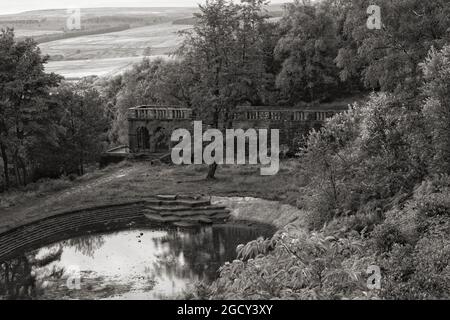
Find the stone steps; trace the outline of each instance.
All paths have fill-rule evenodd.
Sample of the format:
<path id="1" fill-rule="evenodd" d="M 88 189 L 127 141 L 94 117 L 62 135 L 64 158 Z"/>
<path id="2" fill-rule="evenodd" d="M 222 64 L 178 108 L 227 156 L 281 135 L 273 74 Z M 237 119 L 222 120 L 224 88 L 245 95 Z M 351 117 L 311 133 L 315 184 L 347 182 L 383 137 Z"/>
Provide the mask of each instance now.
<path id="1" fill-rule="evenodd" d="M 168 199 L 170 200 L 154 199 L 147 199 L 149 200 L 144 200 L 150 205 L 157 206 L 162 207 L 160 206 L 167 207 L 179 207 L 177 206 L 184 207 L 200 207 L 209 206 L 211 205 L 210 200 L 202 199 L 204 200 L 196 200 L 178 199 L 174 200 Z"/>
<path id="2" fill-rule="evenodd" d="M 180 220 L 180 218 L 179 217 L 171 216 L 163 217 L 157 214 L 154 214 L 146 213 L 144 214 L 147 219 L 158 222 L 165 223 L 176 222 Z"/>
<path id="3" fill-rule="evenodd" d="M 197 206 L 199 207 L 181 206 L 171 205 L 163 206 L 147 205 L 146 208 L 150 210 L 157 211 L 171 212 L 192 211 L 192 210 L 199 211 L 220 210 L 224 210 L 227 208 L 224 206 Z"/>
<path id="4" fill-rule="evenodd" d="M 184 221 L 179 221 L 181 222 L 174 222 L 173 225 L 177 227 L 184 228 L 189 228 L 194 227 L 199 225 L 197 223 L 193 223 Z"/>
<path id="5" fill-rule="evenodd" d="M 161 202 L 157 205 L 154 203 L 147 203 L 144 210 L 144 214 L 148 220 L 164 223 L 171 223 L 175 226 L 183 226 L 192 225 L 211 224 L 215 222 L 222 223 L 230 217 L 230 211 L 223 206 L 217 206 L 211 205 L 210 199 L 204 199 L 200 198 L 194 199 L 189 199 L 178 197 L 175 195 L 156 196 Z"/>
<path id="6" fill-rule="evenodd" d="M 183 210 L 179 211 L 173 210 L 168 211 L 164 210 L 155 210 L 152 208 L 147 208 L 143 210 L 145 214 L 146 213 L 155 214 L 156 213 L 162 216 L 174 216 L 183 217 L 199 215 L 204 216 L 213 216 L 213 215 L 222 213 L 225 214 L 229 214 L 230 212 L 229 210 L 225 209 L 217 208 L 219 209 L 211 208 L 203 210 Z"/>

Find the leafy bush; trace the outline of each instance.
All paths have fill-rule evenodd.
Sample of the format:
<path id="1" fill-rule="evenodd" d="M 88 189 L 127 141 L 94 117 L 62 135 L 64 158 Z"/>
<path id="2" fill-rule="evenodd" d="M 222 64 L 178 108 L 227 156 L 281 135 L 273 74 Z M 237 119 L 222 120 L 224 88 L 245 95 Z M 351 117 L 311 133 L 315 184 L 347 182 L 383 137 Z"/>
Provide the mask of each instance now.
<path id="1" fill-rule="evenodd" d="M 220 277 L 210 287 L 198 286 L 196 296 L 217 299 L 316 299 L 370 297 L 375 297 L 374 293 L 368 292 L 364 275 L 369 264 L 375 260 L 371 257 L 363 257 L 364 247 L 363 241 L 359 237 L 338 238 L 320 233 L 310 233 L 290 226 L 285 230 L 276 234 L 270 239 L 259 239 L 237 248 L 240 258 L 224 265 L 220 269 Z"/>
<path id="2" fill-rule="evenodd" d="M 398 228 L 397 226 L 389 223 L 385 223 L 376 227 L 372 235 L 376 248 L 381 252 L 388 252 L 392 249 L 395 244 L 406 244 L 407 242 L 406 238 Z"/>
<path id="3" fill-rule="evenodd" d="M 402 210 L 394 211 L 388 213 L 386 220 L 373 235 L 379 249 L 383 249 L 379 261 L 383 267 L 385 275 L 385 285 L 382 292 L 382 297 L 390 299 L 435 299 L 450 298 L 450 222 L 448 218 L 450 207 L 448 201 L 450 197 L 449 178 L 445 176 L 439 176 L 425 181 L 416 189 L 412 198 Z M 389 251 L 384 248 L 389 243 Z M 381 229 L 386 233 L 384 238 Z"/>
<path id="4" fill-rule="evenodd" d="M 448 299 L 450 295 L 450 145 L 450 46 L 448 42 L 448 6 L 443 0 L 436 4 L 414 0 L 399 3 L 383 2 L 387 9 L 386 32 L 369 34 L 365 25 L 367 0 L 349 3 L 345 10 L 336 5 L 344 27 L 343 34 L 356 41 L 338 49 L 337 64 L 344 79 L 362 76 L 366 86 L 381 88 L 383 92 L 373 93 L 365 103 L 355 104 L 348 111 L 329 119 L 320 130 L 313 130 L 308 136 L 305 147 L 300 153 L 300 169 L 305 182 L 298 201 L 307 212 L 306 221 L 310 230 L 289 229 L 277 234 L 271 239 L 259 239 L 238 248 L 238 259 L 221 267 L 219 280 L 200 291 L 213 298 L 256 299 L 274 298 L 301 299 L 339 298 Z M 304 50 L 298 55 L 291 55 L 292 48 L 303 42 L 308 43 L 318 39 L 308 38 L 315 25 L 306 23 L 307 28 L 299 30 L 298 17 L 308 17 L 321 11 L 296 2 L 288 11 L 289 15 L 283 21 L 286 36 L 304 32 L 299 43 L 288 43 L 285 36 L 278 44 L 277 49 L 284 61 L 276 83 L 283 83 L 292 78 L 285 70 L 299 70 L 309 63 L 299 64 L 295 61 L 303 56 Z M 381 267 L 381 290 L 368 291 L 364 274 L 371 263 Z M 430 33 L 407 32 L 418 24 L 437 26 Z M 416 5 L 423 8 L 424 15 L 419 15 L 403 8 Z M 297 78 L 286 87 L 297 86 L 307 79 Z M 433 45 L 441 49 L 432 49 L 423 64 L 418 65 Z M 311 84 L 311 101 L 319 84 Z M 327 24 L 324 33 L 334 29 L 334 24 Z M 398 44 L 406 49 L 396 51 Z M 321 19 L 328 22 L 328 15 Z M 406 23 L 412 19 L 417 23 Z"/>
<path id="5" fill-rule="evenodd" d="M 445 238 L 442 233 L 437 236 L 427 235 L 418 241 L 415 246 L 409 245 L 405 246 L 395 245 L 391 253 L 384 257 L 380 262 L 383 266 L 385 277 L 383 288 L 381 296 L 388 299 L 448 299 L 450 295 L 450 240 Z M 447 224 L 445 234 L 447 238 L 450 231 L 448 221 Z"/>

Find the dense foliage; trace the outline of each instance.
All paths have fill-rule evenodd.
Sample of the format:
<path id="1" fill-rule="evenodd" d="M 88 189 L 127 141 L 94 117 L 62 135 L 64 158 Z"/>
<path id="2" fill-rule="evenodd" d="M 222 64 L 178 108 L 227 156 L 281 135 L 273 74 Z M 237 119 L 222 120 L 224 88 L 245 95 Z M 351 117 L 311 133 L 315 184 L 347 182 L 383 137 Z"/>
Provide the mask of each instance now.
<path id="1" fill-rule="evenodd" d="M 290 6 L 281 24 L 285 29 L 277 49 L 284 62 L 276 82 L 284 89 L 300 95 L 291 98 L 295 101 L 323 94 L 323 87 L 333 91 L 339 84 L 333 69 L 337 68 L 340 79 L 352 87 L 364 87 L 375 90 L 366 101 L 356 103 L 346 112 L 333 117 L 319 130 L 310 132 L 299 162 L 307 186 L 300 190 L 298 203 L 308 213 L 306 218 L 307 232 L 304 225 L 290 225 L 270 239 L 259 239 L 237 248 L 238 259 L 221 267 L 219 279 L 209 286 L 198 285 L 195 297 L 259 299 L 274 298 L 329 299 L 379 298 L 392 299 L 441 299 L 450 297 L 450 174 L 449 170 L 450 134 L 450 59 L 448 3 L 444 1 L 429 2 L 409 1 L 378 1 L 384 14 L 382 30 L 368 30 L 365 24 L 367 7 L 373 1 L 325 1 L 315 6 L 306 1 Z M 380 288 L 370 286 L 370 269 L 380 268 Z M 314 67 L 321 76 L 314 76 Z"/>
<path id="2" fill-rule="evenodd" d="M 200 285 L 195 292 L 196 297 L 221 298 L 362 298 L 433 299 L 450 298 L 450 3 L 446 0 L 425 1 L 421 0 L 349 0 L 297 1 L 287 6 L 283 17 L 277 22 L 269 20 L 262 0 L 243 0 L 239 3 L 225 0 L 210 0 L 201 6 L 192 29 L 184 34 L 183 45 L 172 59 L 145 60 L 127 72 L 111 79 L 88 79 L 75 85 L 62 83 L 58 76 L 42 71 L 46 60 L 32 40 L 15 41 L 12 30 L 3 31 L 0 38 L 0 147 L 3 171 L 2 186 L 7 189 L 11 184 L 21 185 L 38 178 L 84 171 L 83 165 L 93 161 L 105 145 L 126 143 L 126 113 L 129 108 L 141 104 L 181 105 L 192 108 L 214 127 L 228 126 L 236 105 L 300 105 L 327 101 L 361 92 L 368 98 L 351 106 L 348 111 L 332 118 L 319 130 L 311 132 L 300 152 L 299 167 L 306 186 L 299 191 L 298 204 L 307 212 L 306 225 L 290 225 L 270 239 L 260 239 L 238 247 L 238 259 L 221 267 L 219 279 L 210 286 Z M 368 7 L 373 4 L 381 6 L 381 30 L 369 30 L 366 24 Z M 378 266 L 381 271 L 381 287 L 374 290 L 367 283 L 369 266 Z"/>
<path id="3" fill-rule="evenodd" d="M 271 239 L 259 239 L 237 248 L 238 259 L 221 267 L 219 279 L 210 286 L 197 286 L 196 297 L 259 299 L 275 298 L 290 299 L 372 299 L 448 299 L 450 294 L 450 179 L 447 154 L 449 150 L 448 137 L 450 104 L 448 103 L 449 45 L 439 51 L 433 50 L 422 65 L 425 81 L 421 89 L 423 95 L 416 97 L 417 106 L 410 106 L 394 95 L 385 93 L 375 94 L 365 103 L 355 105 L 347 112 L 331 119 L 320 131 L 311 133 L 301 161 L 305 177 L 309 182 L 302 192 L 301 202 L 308 213 L 306 221 L 310 231 L 305 231 L 303 226 L 291 225 L 280 231 Z M 370 291 L 368 269 L 371 265 L 380 268 L 380 288 Z"/>
<path id="4" fill-rule="evenodd" d="M 56 74 L 44 72 L 44 65 L 49 57 L 42 56 L 36 43 L 30 39 L 16 42 L 13 30 L 9 29 L 0 33 L 0 142 L 2 175 L 0 181 L 2 189 L 7 189 L 11 186 L 23 186 L 40 178 L 58 177 L 64 174 L 83 174 L 85 164 L 96 160 L 98 154 L 102 149 L 101 145 L 108 128 L 108 124 L 104 115 L 103 100 L 98 91 L 89 84 L 81 82 L 75 85 L 60 82 L 62 78 Z"/>

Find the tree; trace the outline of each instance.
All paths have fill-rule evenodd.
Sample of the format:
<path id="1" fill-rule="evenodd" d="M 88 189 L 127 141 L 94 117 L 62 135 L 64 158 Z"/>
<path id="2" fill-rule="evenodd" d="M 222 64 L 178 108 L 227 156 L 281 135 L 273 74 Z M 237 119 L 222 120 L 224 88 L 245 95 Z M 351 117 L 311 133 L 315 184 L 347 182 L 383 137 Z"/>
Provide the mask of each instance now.
<path id="1" fill-rule="evenodd" d="M 64 133 L 59 136 L 59 146 L 60 152 L 64 155 L 62 167 L 66 173 L 76 172 L 80 175 L 84 175 L 84 164 L 96 161 L 98 156 L 103 148 L 103 143 L 106 139 L 108 128 L 108 124 L 103 107 L 103 102 L 98 91 L 94 89 L 88 84 L 80 82 L 75 85 L 66 84 L 58 88 L 55 92 L 62 112 L 59 124 L 64 128 Z"/>
<path id="2" fill-rule="evenodd" d="M 187 65 L 193 76 L 191 100 L 197 114 L 204 114 L 208 123 L 214 128 L 222 130 L 230 127 L 234 108 L 240 103 L 250 103 L 264 100 L 264 87 L 271 77 L 267 75 L 265 63 L 267 52 L 263 41 L 268 38 L 263 34 L 269 29 L 265 28 L 267 15 L 263 11 L 264 0 L 242 0 L 240 4 L 225 0 L 213 0 L 199 6 L 201 12 L 196 15 L 196 22 L 192 30 L 184 32 L 185 38 L 178 54 L 183 59 L 183 63 Z M 210 167 L 207 178 L 213 179 L 218 165 L 214 163 Z"/>
<path id="3" fill-rule="evenodd" d="M 341 77 L 345 79 L 352 77 L 360 77 L 367 88 L 404 94 L 405 96 L 418 95 L 422 75 L 419 66 L 432 46 L 440 48 L 449 40 L 448 28 L 450 24 L 450 4 L 445 0 L 430 1 L 412 0 L 393 1 L 381 0 L 376 1 L 364 0 L 330 0 L 339 4 L 344 20 L 342 37 L 345 41 L 336 59 L 337 64 L 341 70 Z M 367 8 L 373 4 L 379 5 L 381 9 L 382 30 L 369 30 L 366 25 L 367 17 Z"/>
<path id="4" fill-rule="evenodd" d="M 44 65 L 49 57 L 42 56 L 36 43 L 30 39 L 15 41 L 13 29 L 1 30 L 0 41 L 0 148 L 3 161 L 6 189 L 10 184 L 10 180 L 8 168 L 10 158 L 14 166 L 17 184 L 26 184 L 29 179 L 27 167 L 29 160 L 27 152 L 31 144 L 35 143 L 36 137 L 46 135 L 50 138 L 55 127 L 47 121 L 49 111 L 46 103 L 49 99 L 49 90 L 60 82 L 61 78 L 53 73 L 48 74 L 44 72 Z"/>
<path id="5" fill-rule="evenodd" d="M 433 172 L 450 174 L 450 45 L 446 45 L 442 50 L 438 51 L 433 48 L 430 51 L 429 55 L 425 61 L 421 66 L 423 70 L 425 81 L 423 88 L 423 92 L 426 98 L 422 111 L 427 125 L 428 133 L 432 138 L 433 156 L 429 164 Z"/>
<path id="6" fill-rule="evenodd" d="M 335 18 L 327 6 L 314 4 L 309 1 L 300 2 L 296 0 L 293 4 L 288 4 L 285 15 L 280 23 L 282 35 L 275 49 L 276 57 L 282 61 L 282 68 L 276 79 L 277 86 L 283 93 L 286 103 L 293 104 L 303 101 L 319 101 L 329 99 L 336 95 L 339 84 L 338 70 L 334 60 L 337 55 L 339 42 Z"/>
<path id="7" fill-rule="evenodd" d="M 102 97 L 105 101 L 106 111 L 111 123 L 111 128 L 109 134 L 109 139 L 111 143 L 115 144 L 119 143 L 126 144 L 128 139 L 127 126 L 127 117 L 128 109 L 140 105 L 178 105 L 186 107 L 192 107 L 192 73 L 189 66 L 176 59 L 172 60 L 168 60 L 158 59 L 152 60 L 144 58 L 141 62 L 133 66 L 133 68 L 122 75 L 100 82 L 100 92 Z"/>

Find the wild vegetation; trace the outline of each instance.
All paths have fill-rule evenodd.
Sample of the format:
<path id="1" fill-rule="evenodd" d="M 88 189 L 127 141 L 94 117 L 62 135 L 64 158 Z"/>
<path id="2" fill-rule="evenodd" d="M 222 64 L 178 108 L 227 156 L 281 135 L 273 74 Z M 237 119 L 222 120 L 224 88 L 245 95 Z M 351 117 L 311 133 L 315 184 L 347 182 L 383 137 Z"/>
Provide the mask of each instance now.
<path id="1" fill-rule="evenodd" d="M 367 100 L 349 106 L 349 110 L 332 118 L 319 130 L 310 133 L 301 149 L 295 178 L 302 179 L 302 183 L 296 186 L 297 205 L 305 210 L 307 227 L 291 224 L 269 239 L 259 239 L 238 247 L 238 259 L 223 266 L 218 279 L 211 285 L 200 284 L 190 296 L 194 298 L 291 298 L 314 299 L 331 298 L 438 299 L 449 298 L 450 289 L 450 5 L 447 0 L 425 1 L 418 0 L 388 1 L 351 0 L 297 1 L 288 5 L 280 22 L 268 21 L 261 0 L 243 0 L 239 3 L 223 0 L 212 0 L 199 8 L 192 30 L 183 33 L 183 43 L 174 60 L 145 60 L 124 74 L 110 79 L 88 79 L 74 86 L 64 85 L 56 75 L 44 73 L 42 67 L 45 61 L 32 41 L 15 41 L 11 30 L 4 31 L 0 39 L 0 143 L 3 161 L 3 188 L 21 185 L 44 176 L 83 172 L 83 165 L 92 161 L 103 146 L 126 142 L 126 110 L 140 104 L 173 104 L 190 107 L 212 125 L 220 129 L 226 128 L 235 107 L 240 104 L 297 106 L 305 103 L 328 102 L 338 97 L 366 94 Z M 366 25 L 368 6 L 375 3 L 381 7 L 382 30 L 369 30 Z M 369 266 L 379 266 L 382 286 L 372 290 L 367 284 Z M 212 165 L 207 176 L 214 177 L 217 167 Z"/>
<path id="2" fill-rule="evenodd" d="M 426 3 L 411 0 L 399 2 L 378 1 L 383 11 L 384 26 L 382 31 L 376 32 L 364 29 L 364 12 L 370 1 L 327 1 L 316 7 L 298 3 L 291 8 L 281 23 L 296 21 L 289 34 L 300 29 L 300 37 L 316 39 L 312 42 L 327 48 L 316 61 L 326 62 L 325 53 L 336 65 L 328 64 L 326 70 L 336 67 L 341 80 L 360 79 L 360 85 L 374 90 L 367 102 L 353 105 L 348 112 L 334 117 L 320 130 L 310 133 L 300 161 L 308 184 L 301 190 L 299 203 L 306 211 L 310 232 L 291 227 L 281 231 L 271 239 L 255 241 L 238 247 L 239 259 L 221 268 L 219 279 L 210 287 L 200 286 L 196 296 L 219 298 L 295 298 L 308 299 L 327 298 L 448 299 L 450 292 L 450 208 L 449 133 L 450 125 L 449 82 L 450 60 L 448 3 L 441 1 Z M 335 40 L 342 46 L 337 48 L 320 39 L 322 33 L 312 28 L 320 19 L 295 19 L 325 8 L 327 13 L 336 10 L 334 22 L 325 19 L 320 29 L 323 33 L 330 25 L 340 27 L 342 38 L 328 37 L 327 41 Z M 304 72 L 292 73 L 295 63 L 310 46 L 302 44 L 287 61 L 289 77 L 306 77 Z M 381 269 L 381 286 L 376 290 L 369 290 L 367 269 L 373 264 Z M 320 77 L 311 77 L 332 90 L 336 86 L 338 77 L 332 72 L 333 77 L 324 82 Z M 289 46 L 293 46 L 298 38 L 290 36 Z M 306 54 L 309 59 L 315 54 Z"/>
<path id="3" fill-rule="evenodd" d="M 2 188 L 7 189 L 11 186 L 24 186 L 37 179 L 47 177 L 57 177 L 74 173 L 83 174 L 84 163 L 94 158 L 101 150 L 102 135 L 106 134 L 108 126 L 98 91 L 90 87 L 83 86 L 82 82 L 73 87 L 67 84 L 61 84 L 61 77 L 55 74 L 46 74 L 42 68 L 48 57 L 42 56 L 35 42 L 31 40 L 16 42 L 12 29 L 3 30 L 0 38 L 1 66 L 0 97 L 0 146 L 2 161 Z"/>
<path id="4" fill-rule="evenodd" d="M 66 9 L 55 9 L 28 11 L 14 14 L 0 15 L 0 27 L 5 28 L 9 27 L 19 31 L 21 40 L 25 37 L 32 37 L 39 43 L 72 37 L 89 33 L 96 34 L 102 33 L 102 28 L 106 32 L 117 28 L 126 27 L 133 28 L 169 22 L 173 20 L 185 17 L 195 10 L 195 8 L 115 8 L 80 8 L 80 30 L 67 31 L 67 19 L 70 15 Z M 35 33 L 36 30 L 41 31 L 41 33 Z"/>

